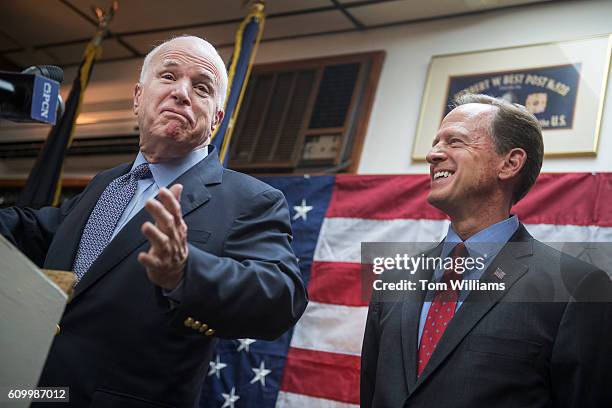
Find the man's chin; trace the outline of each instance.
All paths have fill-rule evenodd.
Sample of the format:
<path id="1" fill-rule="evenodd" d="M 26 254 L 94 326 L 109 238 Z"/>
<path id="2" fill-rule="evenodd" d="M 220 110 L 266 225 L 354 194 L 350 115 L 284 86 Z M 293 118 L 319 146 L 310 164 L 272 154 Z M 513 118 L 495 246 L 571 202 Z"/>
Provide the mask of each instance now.
<path id="1" fill-rule="evenodd" d="M 446 208 L 447 204 L 446 206 L 448 200 L 443 195 L 436 192 L 430 191 L 430 192 L 427 197 L 427 200 L 429 204 L 441 210 L 442 212 Z"/>
<path id="2" fill-rule="evenodd" d="M 181 142 L 183 140 L 187 140 L 189 137 L 188 133 L 181 129 L 170 129 L 166 128 L 163 133 L 163 138 L 173 141 L 177 142 Z"/>

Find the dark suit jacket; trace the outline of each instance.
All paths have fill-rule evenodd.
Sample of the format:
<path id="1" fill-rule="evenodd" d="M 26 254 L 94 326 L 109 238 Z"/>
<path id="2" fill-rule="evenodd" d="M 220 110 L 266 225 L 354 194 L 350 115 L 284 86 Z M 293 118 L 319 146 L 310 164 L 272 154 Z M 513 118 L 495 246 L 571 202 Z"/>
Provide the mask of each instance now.
<path id="1" fill-rule="evenodd" d="M 184 219 L 188 227 L 189 254 L 182 287 L 182 302 L 174 308 L 147 276 L 145 270 L 137 261 L 137 253 L 148 250 L 149 244 L 140 231 L 141 224 L 152 219 L 145 210 L 138 213 L 109 244 L 77 285 L 60 323 L 61 331 L 54 339 L 40 382 L 40 386 L 70 386 L 70 405 L 77 407 L 142 407 L 165 406 L 191 407 L 196 403 L 218 337 L 274 339 L 292 326 L 304 311 L 307 301 L 305 289 L 294 254 L 290 246 L 291 231 L 288 207 L 281 192 L 251 177 L 225 169 L 220 165 L 215 151 L 175 181 L 184 185 L 181 203 Z M 84 226 L 99 197 L 109 182 L 128 171 L 132 165 L 125 164 L 98 174 L 80 195 L 58 208 L 45 208 L 38 211 L 14 208 L 0 211 L 0 232 L 6 236 L 37 264 L 50 269 L 71 270 Z"/>
<path id="2" fill-rule="evenodd" d="M 485 292 L 472 291 L 449 324 L 421 377 L 417 378 L 418 328 L 424 293 L 401 294 L 401 299 L 384 301 L 375 293 L 370 305 L 362 352 L 361 379 L 361 407 L 451 407 L 455 408 L 498 407 L 610 407 L 612 401 L 612 303 L 578 302 L 573 300 L 611 300 L 610 278 L 605 273 L 577 259 L 559 252 L 533 239 L 522 225 L 483 275 L 480 282 L 505 282 L 506 290 Z M 413 280 L 430 278 L 433 271 L 419 271 Z M 501 279 L 494 274 L 498 267 L 506 274 Z M 430 254 L 440 255 L 441 245 Z"/>

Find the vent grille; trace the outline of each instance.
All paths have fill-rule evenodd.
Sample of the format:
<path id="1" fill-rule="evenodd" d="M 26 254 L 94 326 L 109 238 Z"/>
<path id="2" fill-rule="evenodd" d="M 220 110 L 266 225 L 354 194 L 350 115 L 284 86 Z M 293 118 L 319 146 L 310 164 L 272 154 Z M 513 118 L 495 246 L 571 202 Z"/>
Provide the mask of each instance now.
<path id="1" fill-rule="evenodd" d="M 295 84 L 290 100 L 287 101 L 287 113 L 282 131 L 277 134 L 277 143 L 272 160 L 279 161 L 286 161 L 291 159 L 295 152 L 303 122 L 303 117 L 307 107 L 313 88 L 313 84 L 315 76 L 314 70 L 297 72 Z"/>
<path id="2" fill-rule="evenodd" d="M 241 127 L 242 128 L 240 140 L 240 143 L 235 145 L 235 152 L 232 156 L 237 160 L 244 161 L 251 161 L 251 153 L 254 149 L 257 139 L 258 129 L 261 123 L 261 119 L 264 115 L 267 102 L 271 96 L 270 90 L 274 80 L 273 75 L 265 75 L 258 78 L 251 78 L 248 89 L 253 92 L 246 98 L 249 102 L 244 122 Z"/>
<path id="3" fill-rule="evenodd" d="M 274 86 L 270 93 L 273 97 L 271 99 L 268 114 L 263 122 L 263 127 L 258 138 L 258 141 L 255 147 L 254 158 L 255 161 L 264 160 L 269 160 L 272 155 L 272 149 L 277 136 L 279 132 L 279 128 L 283 119 L 284 107 L 289 106 L 288 101 L 292 83 L 295 75 L 292 73 L 284 73 L 276 76 Z"/>
<path id="4" fill-rule="evenodd" d="M 360 65 L 356 63 L 325 67 L 321 83 L 309 127 L 311 129 L 342 127 L 344 123 L 352 98 L 356 83 Z"/>

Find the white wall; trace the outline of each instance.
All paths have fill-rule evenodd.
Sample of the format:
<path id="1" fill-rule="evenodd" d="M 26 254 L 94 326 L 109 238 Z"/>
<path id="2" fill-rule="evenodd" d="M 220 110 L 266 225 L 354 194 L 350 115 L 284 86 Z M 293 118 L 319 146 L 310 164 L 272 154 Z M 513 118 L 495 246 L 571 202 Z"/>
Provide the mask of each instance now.
<path id="1" fill-rule="evenodd" d="M 543 4 L 483 14 L 401 26 L 362 32 L 265 43 L 261 44 L 257 57 L 257 63 L 282 61 L 375 50 L 386 50 L 386 56 L 377 91 L 358 173 L 367 174 L 420 173 L 428 171 L 424 162 L 412 163 L 410 158 L 429 61 L 435 55 L 574 39 L 612 32 L 612 0 Z M 131 98 L 141 61 L 130 60 L 121 62 L 97 64 L 85 98 L 85 103 Z M 593 158 L 545 158 L 543 171 L 553 172 L 578 171 L 612 171 L 612 81 L 608 85 L 608 102 L 605 107 L 599 143 L 599 155 Z M 82 176 L 95 173 L 96 169 L 82 167 L 83 163 L 73 164 L 68 161 L 65 176 Z M 19 170 L 0 161 L 0 175 L 16 177 L 15 171 L 24 172 L 23 164 Z M 93 164 L 101 169 L 108 167 L 114 159 Z M 221 53 L 226 60 L 232 50 L 223 49 Z M 71 84 L 71 71 L 67 71 L 66 83 Z"/>

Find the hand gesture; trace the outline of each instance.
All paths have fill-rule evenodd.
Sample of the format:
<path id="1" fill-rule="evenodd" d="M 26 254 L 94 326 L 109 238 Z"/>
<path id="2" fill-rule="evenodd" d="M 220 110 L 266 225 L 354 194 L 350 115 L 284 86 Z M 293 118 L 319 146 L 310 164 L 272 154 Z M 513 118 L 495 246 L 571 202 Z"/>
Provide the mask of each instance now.
<path id="1" fill-rule="evenodd" d="M 171 290 L 175 288 L 182 278 L 188 255 L 187 234 L 187 227 L 182 217 L 180 202 L 180 198 L 183 186 L 175 183 L 170 189 L 162 188 L 157 196 L 159 200 L 151 199 L 145 204 L 145 208 L 153 218 L 156 223 L 146 222 L 142 225 L 141 230 L 150 243 L 150 248 L 148 252 L 141 252 L 138 256 L 138 261 L 145 267 L 149 279 L 155 284 L 167 290 Z"/>

